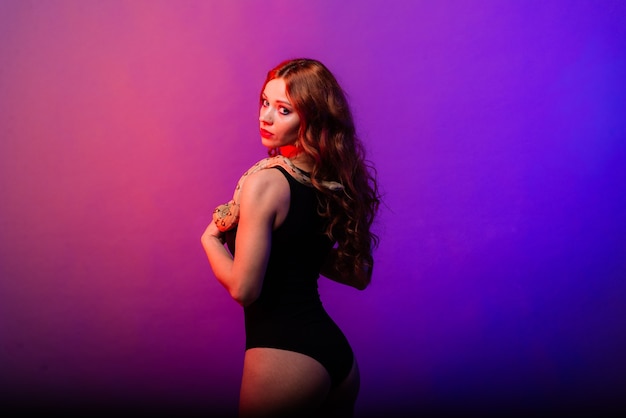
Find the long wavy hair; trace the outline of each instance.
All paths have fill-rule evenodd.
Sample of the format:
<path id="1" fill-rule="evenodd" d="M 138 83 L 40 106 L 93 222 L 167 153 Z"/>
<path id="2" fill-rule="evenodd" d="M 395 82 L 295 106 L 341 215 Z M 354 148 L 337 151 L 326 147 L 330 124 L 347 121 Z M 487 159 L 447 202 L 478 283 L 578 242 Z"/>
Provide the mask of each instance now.
<path id="1" fill-rule="evenodd" d="M 286 85 L 286 93 L 301 121 L 296 146 L 313 160 L 311 176 L 313 185 L 320 193 L 319 213 L 328 220 L 327 235 L 337 243 L 337 257 L 335 269 L 347 273 L 354 273 L 356 277 L 367 277 L 365 285 L 370 283 L 373 267 L 373 250 L 378 244 L 378 237 L 370 230 L 380 203 L 375 168 L 366 158 L 365 148 L 356 134 L 353 118 L 346 96 L 333 74 L 320 61 L 302 58 L 284 61 L 268 72 L 263 88 L 272 79 L 283 78 Z M 319 184 L 320 180 L 338 181 L 344 186 L 343 191 L 330 191 Z"/>

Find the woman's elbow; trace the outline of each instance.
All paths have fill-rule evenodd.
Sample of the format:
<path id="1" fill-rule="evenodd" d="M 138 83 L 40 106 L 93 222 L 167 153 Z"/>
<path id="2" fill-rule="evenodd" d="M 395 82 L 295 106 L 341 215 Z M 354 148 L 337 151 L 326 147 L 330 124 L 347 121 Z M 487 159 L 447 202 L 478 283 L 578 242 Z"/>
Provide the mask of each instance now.
<path id="1" fill-rule="evenodd" d="M 365 282 L 357 282 L 353 287 L 357 289 L 358 290 L 362 291 L 366 289 L 369 285 L 369 281 Z"/>
<path id="2" fill-rule="evenodd" d="M 359 290 L 364 290 L 368 287 L 371 282 L 372 274 L 372 269 L 361 269 L 354 277 L 352 286 Z"/>
<path id="3" fill-rule="evenodd" d="M 259 298 L 260 294 L 260 290 L 254 289 L 238 288 L 236 289 L 231 289 L 230 294 L 233 299 L 243 307 L 245 307 L 251 304 Z"/>
<path id="4" fill-rule="evenodd" d="M 366 289 L 369 286 L 371 277 L 362 275 L 346 275 L 334 280 L 354 288 L 361 291 Z"/>
<path id="5" fill-rule="evenodd" d="M 360 291 L 364 290 L 369 286 L 371 279 L 370 277 L 358 277 L 351 281 L 351 286 Z"/>

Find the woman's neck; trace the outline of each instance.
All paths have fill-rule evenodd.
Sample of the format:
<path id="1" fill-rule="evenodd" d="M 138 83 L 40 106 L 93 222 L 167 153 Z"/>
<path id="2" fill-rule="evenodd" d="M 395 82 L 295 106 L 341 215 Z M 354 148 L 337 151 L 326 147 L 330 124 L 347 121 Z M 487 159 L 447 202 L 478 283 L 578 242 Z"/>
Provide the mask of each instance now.
<path id="1" fill-rule="evenodd" d="M 280 148 L 280 154 L 289 159 L 299 168 L 305 171 L 309 171 L 310 172 L 313 166 L 313 160 L 308 156 L 300 149 L 294 145 L 287 145 Z"/>
<path id="2" fill-rule="evenodd" d="M 286 145 L 279 148 L 280 152 L 280 154 L 287 158 L 292 159 L 293 159 L 301 153 L 300 149 L 294 145 Z"/>

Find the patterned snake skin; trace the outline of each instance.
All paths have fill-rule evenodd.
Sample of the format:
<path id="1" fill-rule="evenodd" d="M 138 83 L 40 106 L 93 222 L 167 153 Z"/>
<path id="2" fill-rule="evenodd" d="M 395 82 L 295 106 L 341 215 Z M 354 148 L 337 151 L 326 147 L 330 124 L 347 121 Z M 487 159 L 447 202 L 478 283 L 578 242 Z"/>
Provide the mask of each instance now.
<path id="1" fill-rule="evenodd" d="M 238 224 L 239 218 L 239 196 L 244 182 L 247 176 L 263 169 L 280 166 L 289 172 L 293 178 L 305 185 L 312 187 L 311 179 L 309 175 L 295 166 L 289 159 L 281 155 L 266 158 L 257 162 L 242 175 L 238 182 L 232 199 L 228 202 L 217 207 L 213 213 L 213 220 L 220 231 L 224 232 L 233 228 Z M 320 181 L 322 186 L 334 191 L 342 190 L 343 186 L 340 183 L 332 181 Z"/>

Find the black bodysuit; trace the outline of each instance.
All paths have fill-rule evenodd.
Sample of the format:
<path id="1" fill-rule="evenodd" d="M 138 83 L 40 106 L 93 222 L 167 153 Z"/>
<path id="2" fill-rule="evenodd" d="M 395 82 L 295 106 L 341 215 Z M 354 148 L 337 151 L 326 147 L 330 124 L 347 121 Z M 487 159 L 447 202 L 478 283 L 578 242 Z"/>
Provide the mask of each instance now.
<path id="1" fill-rule="evenodd" d="M 353 364 L 353 352 L 343 333 L 325 311 L 320 300 L 317 283 L 321 266 L 331 250 L 333 244 L 324 233 L 325 222 L 317 212 L 317 198 L 315 189 L 304 185 L 295 180 L 281 167 L 274 167 L 284 174 L 290 185 L 290 206 L 287 216 L 282 225 L 273 232 L 270 257 L 259 298 L 244 309 L 246 337 L 246 349 L 257 347 L 277 348 L 305 354 L 320 362 L 327 370 L 334 386 L 340 383 L 348 376 Z M 234 252 L 234 234 L 227 234 L 229 249 Z"/>

